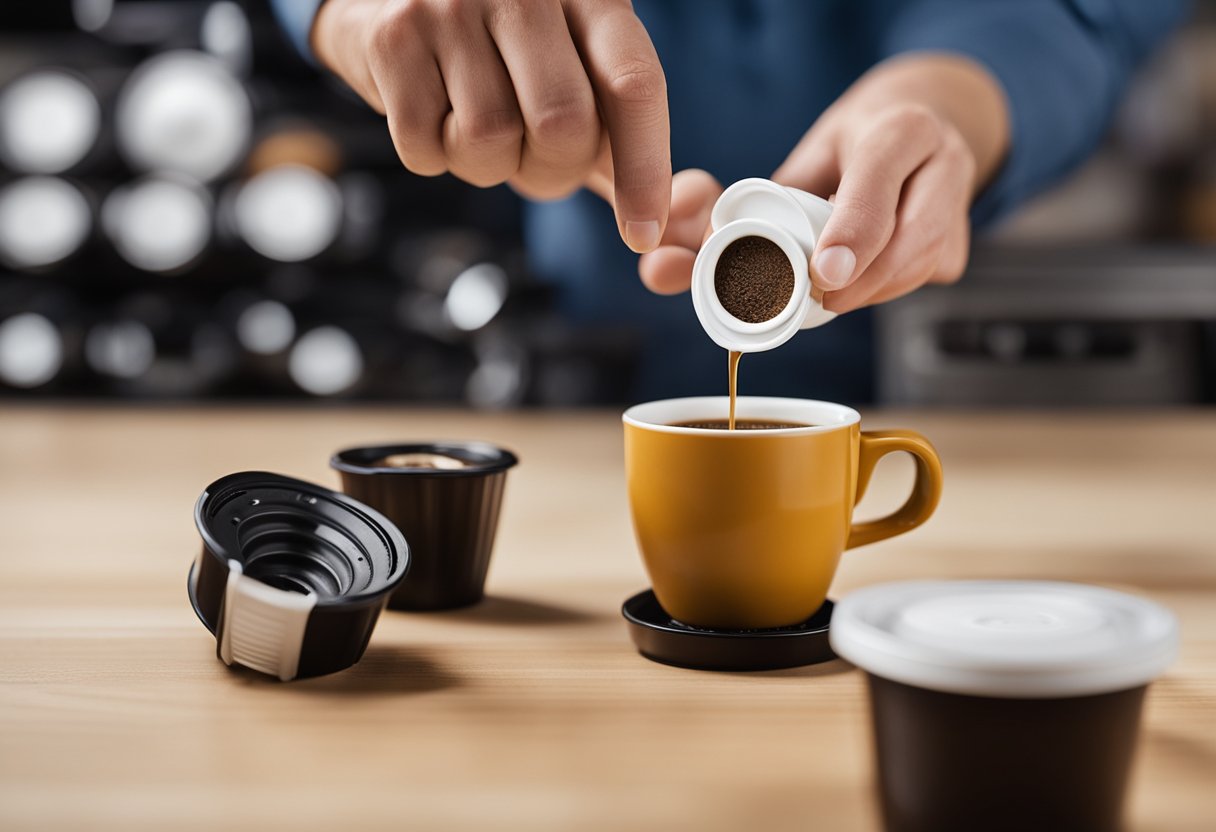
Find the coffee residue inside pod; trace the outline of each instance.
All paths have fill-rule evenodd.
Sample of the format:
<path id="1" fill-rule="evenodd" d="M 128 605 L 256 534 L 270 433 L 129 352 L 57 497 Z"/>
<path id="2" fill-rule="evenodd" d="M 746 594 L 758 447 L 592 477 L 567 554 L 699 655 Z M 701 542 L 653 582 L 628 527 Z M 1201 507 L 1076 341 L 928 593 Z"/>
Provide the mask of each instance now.
<path id="1" fill-rule="evenodd" d="M 759 236 L 745 236 L 729 244 L 721 254 L 715 267 L 714 282 L 715 291 L 724 309 L 735 318 L 747 323 L 762 323 L 775 317 L 789 304 L 794 288 L 794 272 L 788 257 L 777 243 Z"/>
<path id="2" fill-rule="evenodd" d="M 390 455 L 377 460 L 373 463 L 373 467 L 455 470 L 471 467 L 469 463 L 454 457 L 435 453 L 417 452 Z"/>

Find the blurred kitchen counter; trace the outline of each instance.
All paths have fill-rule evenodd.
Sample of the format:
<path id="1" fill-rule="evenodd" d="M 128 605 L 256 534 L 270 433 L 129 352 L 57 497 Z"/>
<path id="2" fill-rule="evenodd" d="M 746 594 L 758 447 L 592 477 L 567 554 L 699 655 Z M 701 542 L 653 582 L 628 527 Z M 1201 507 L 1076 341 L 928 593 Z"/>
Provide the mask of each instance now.
<path id="1" fill-rule="evenodd" d="M 701 673 L 653 664 L 634 653 L 618 611 L 622 600 L 647 584 L 629 529 L 617 414 L 484 414 L 388 409 L 0 409 L 0 829 L 525 829 L 876 830 L 863 679 L 843 663 L 756 674 Z M 1200 411 L 1083 414 L 872 412 L 865 425 L 919 429 L 937 443 L 946 469 L 946 492 L 936 518 L 910 535 L 846 555 L 833 595 L 879 580 L 924 577 L 1027 577 L 1095 582 L 1130 589 L 1169 605 L 1182 619 L 1182 658 L 1151 691 L 1130 811 L 1133 830 L 1207 830 L 1216 814 L 1216 418 Z M 266 469 L 336 486 L 327 458 L 337 447 L 400 438 L 481 438 L 507 445 L 523 459 L 510 476 L 487 602 L 468 610 L 426 615 L 385 612 L 362 663 L 344 673 L 285 685 L 224 666 L 186 599 L 186 572 L 200 544 L 192 523 L 192 504 L 209 481 L 237 470 Z M 883 513 L 898 503 L 912 476 L 910 463 L 885 461 L 861 513 Z"/>

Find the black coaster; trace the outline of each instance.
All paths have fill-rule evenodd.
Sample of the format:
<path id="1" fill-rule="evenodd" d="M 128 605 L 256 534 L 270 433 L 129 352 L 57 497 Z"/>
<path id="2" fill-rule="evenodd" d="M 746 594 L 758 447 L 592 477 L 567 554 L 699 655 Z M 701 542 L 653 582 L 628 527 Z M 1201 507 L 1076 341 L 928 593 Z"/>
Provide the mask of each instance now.
<path id="1" fill-rule="evenodd" d="M 828 634 L 833 602 L 829 599 L 807 621 L 787 627 L 751 630 L 713 630 L 686 625 L 671 618 L 662 608 L 652 590 L 646 590 L 632 597 L 623 604 L 622 613 L 628 624 L 631 638 L 642 655 L 656 662 L 693 669 L 727 671 L 747 671 L 781 669 L 825 662 L 836 657 L 829 644 Z"/>

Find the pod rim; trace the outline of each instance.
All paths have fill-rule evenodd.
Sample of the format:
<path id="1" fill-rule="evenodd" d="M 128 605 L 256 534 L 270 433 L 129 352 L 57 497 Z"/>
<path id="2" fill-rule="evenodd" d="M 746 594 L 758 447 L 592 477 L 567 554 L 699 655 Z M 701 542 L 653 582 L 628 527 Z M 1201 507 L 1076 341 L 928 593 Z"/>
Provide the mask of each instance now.
<path id="1" fill-rule="evenodd" d="M 225 564 L 233 560 L 240 562 L 239 556 L 220 540 L 212 527 L 212 521 L 207 512 L 215 495 L 233 493 L 234 497 L 256 488 L 289 488 L 338 505 L 376 532 L 395 559 L 394 567 L 385 578 L 364 589 L 346 594 L 318 596 L 316 607 L 350 607 L 386 599 L 404 580 L 409 569 L 412 554 L 401 530 L 380 512 L 345 494 L 309 482 L 264 471 L 247 471 L 227 475 L 208 485 L 197 500 L 194 512 L 195 525 L 203 541 L 205 553 Z M 327 517 L 327 524 L 334 525 Z"/>
<path id="2" fill-rule="evenodd" d="M 510 451 L 487 441 L 444 441 L 382 444 L 352 447 L 340 450 L 331 457 L 330 468 L 349 474 L 430 477 L 477 477 L 508 470 L 518 464 L 518 457 Z M 468 467 L 455 469 L 427 468 L 408 468 L 370 464 L 377 460 L 390 456 L 416 453 L 427 453 L 447 456 L 469 463 Z"/>

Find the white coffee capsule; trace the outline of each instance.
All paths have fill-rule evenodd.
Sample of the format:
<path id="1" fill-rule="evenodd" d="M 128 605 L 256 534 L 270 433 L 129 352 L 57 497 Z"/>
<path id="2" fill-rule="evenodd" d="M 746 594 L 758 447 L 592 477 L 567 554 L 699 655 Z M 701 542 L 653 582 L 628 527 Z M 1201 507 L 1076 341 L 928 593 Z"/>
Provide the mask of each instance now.
<path id="1" fill-rule="evenodd" d="M 799 330 L 819 326 L 834 318 L 835 314 L 824 309 L 811 284 L 809 266 L 817 241 L 832 211 L 832 204 L 819 197 L 763 179 L 753 178 L 738 181 L 725 190 L 716 202 L 711 214 L 712 234 L 702 247 L 694 264 L 692 280 L 692 297 L 696 313 L 704 329 L 714 342 L 729 351 L 756 352 L 772 349 L 786 342 Z M 749 237 L 757 237 L 776 245 L 788 260 L 793 273 L 793 290 L 783 308 L 773 316 L 758 322 L 743 321 L 724 307 L 716 287 L 716 277 L 719 260 L 730 245 Z"/>

